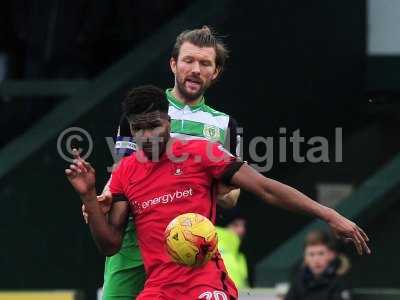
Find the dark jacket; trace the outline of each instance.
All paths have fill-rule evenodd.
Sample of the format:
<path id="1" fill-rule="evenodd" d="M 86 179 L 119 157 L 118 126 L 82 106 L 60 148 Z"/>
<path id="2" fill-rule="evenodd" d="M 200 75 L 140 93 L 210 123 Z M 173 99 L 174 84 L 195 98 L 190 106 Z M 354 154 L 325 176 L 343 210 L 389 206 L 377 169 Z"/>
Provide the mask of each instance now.
<path id="1" fill-rule="evenodd" d="M 332 262 L 319 278 L 315 278 L 311 272 L 307 267 L 302 267 L 292 283 L 289 291 L 284 300 L 348 300 L 352 299 L 348 283 L 345 274 L 347 273 L 349 265 L 345 257 L 338 257 Z"/>

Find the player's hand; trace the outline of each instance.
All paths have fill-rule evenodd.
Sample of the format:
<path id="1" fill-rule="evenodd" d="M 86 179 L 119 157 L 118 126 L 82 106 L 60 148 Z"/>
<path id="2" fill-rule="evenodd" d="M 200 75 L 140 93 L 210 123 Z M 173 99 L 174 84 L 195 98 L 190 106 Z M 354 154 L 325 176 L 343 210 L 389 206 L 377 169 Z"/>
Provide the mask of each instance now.
<path id="1" fill-rule="evenodd" d="M 103 213 L 106 214 L 110 211 L 112 203 L 112 193 L 108 190 L 106 191 L 104 191 L 101 195 L 97 196 L 97 200 Z"/>
<path id="2" fill-rule="evenodd" d="M 216 194 L 217 192 L 217 204 L 221 207 L 225 209 L 230 209 L 236 206 L 240 194 L 240 190 L 235 187 L 226 185 L 220 182 L 217 185 Z"/>
<path id="3" fill-rule="evenodd" d="M 108 191 L 104 191 L 102 195 L 97 196 L 97 200 L 101 209 L 103 213 L 103 214 L 107 214 L 110 211 L 112 202 L 112 196 L 111 192 L 107 190 Z M 83 203 L 82 208 L 82 213 L 86 224 L 88 224 L 88 214 L 86 211 L 85 205 Z"/>
<path id="4" fill-rule="evenodd" d="M 78 151 L 74 148 L 73 153 L 74 159 L 72 164 L 65 171 L 66 176 L 73 187 L 80 196 L 83 197 L 90 195 L 94 193 L 95 195 L 95 171 L 93 167 L 87 162 L 80 157 Z"/>
<path id="5" fill-rule="evenodd" d="M 225 195 L 234 190 L 238 188 L 231 186 L 229 186 L 221 182 L 218 182 L 216 189 L 217 195 L 220 196 Z"/>
<path id="6" fill-rule="evenodd" d="M 336 237 L 341 239 L 347 242 L 353 242 L 354 245 L 359 255 L 367 254 L 371 254 L 371 251 L 368 246 L 367 243 L 369 239 L 365 232 L 358 226 L 353 222 L 344 217 L 335 211 L 334 211 L 333 215 L 331 219 L 328 223 Z"/>

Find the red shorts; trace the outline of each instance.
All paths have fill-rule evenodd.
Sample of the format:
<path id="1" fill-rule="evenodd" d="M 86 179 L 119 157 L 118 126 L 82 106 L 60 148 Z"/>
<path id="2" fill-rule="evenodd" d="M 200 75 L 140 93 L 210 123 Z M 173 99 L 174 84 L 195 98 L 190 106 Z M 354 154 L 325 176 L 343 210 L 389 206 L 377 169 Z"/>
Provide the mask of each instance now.
<path id="1" fill-rule="evenodd" d="M 161 267 L 148 276 L 143 290 L 136 299 L 141 300 L 192 300 L 196 299 L 213 300 L 236 300 L 238 297 L 238 293 L 234 283 L 228 275 L 222 260 L 220 257 L 216 257 L 206 264 L 206 265 L 196 269 L 183 267 L 173 263 L 165 267 Z"/>
<path id="2" fill-rule="evenodd" d="M 184 290 L 177 288 L 164 288 L 160 289 L 146 288 L 140 293 L 136 300 L 193 300 L 197 299 L 212 300 L 234 300 L 238 299 L 236 293 L 228 292 L 230 291 L 216 290 L 209 286 L 197 286 L 192 288 Z"/>

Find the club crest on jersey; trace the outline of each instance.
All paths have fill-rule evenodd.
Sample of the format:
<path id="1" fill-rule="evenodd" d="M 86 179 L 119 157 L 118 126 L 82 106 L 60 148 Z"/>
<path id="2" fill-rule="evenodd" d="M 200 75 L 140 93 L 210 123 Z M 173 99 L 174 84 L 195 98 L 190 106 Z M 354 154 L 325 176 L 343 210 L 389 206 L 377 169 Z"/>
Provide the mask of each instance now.
<path id="1" fill-rule="evenodd" d="M 177 165 L 175 164 L 172 169 L 172 174 L 176 176 L 184 175 L 182 174 L 184 173 L 183 170 L 182 165 Z"/>
<path id="2" fill-rule="evenodd" d="M 210 140 L 217 141 L 220 139 L 220 134 L 221 136 L 220 130 L 221 129 L 215 126 L 211 125 L 209 125 L 205 124 L 204 126 L 203 133 L 204 137 L 205 137 Z"/>

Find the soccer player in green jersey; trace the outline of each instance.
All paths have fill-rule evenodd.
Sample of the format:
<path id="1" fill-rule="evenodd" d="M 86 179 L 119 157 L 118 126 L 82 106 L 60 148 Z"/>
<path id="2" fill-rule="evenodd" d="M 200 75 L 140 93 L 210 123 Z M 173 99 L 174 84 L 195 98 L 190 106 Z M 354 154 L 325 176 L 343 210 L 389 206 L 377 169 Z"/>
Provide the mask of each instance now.
<path id="1" fill-rule="evenodd" d="M 222 72 L 228 55 L 228 51 L 223 43 L 207 26 L 200 29 L 184 31 L 177 37 L 170 60 L 170 66 L 175 78 L 174 88 L 166 90 L 166 97 L 169 102 L 169 109 L 168 113 L 171 117 L 171 136 L 183 139 L 205 139 L 218 142 L 231 152 L 239 155 L 239 147 L 236 121 L 231 117 L 206 105 L 204 95 L 205 91 L 212 85 Z M 134 298 L 142 290 L 145 279 L 145 273 L 136 239 L 135 228 L 130 221 L 125 231 L 121 249 L 116 255 L 106 258 L 104 275 L 103 300 L 126 300 Z M 118 131 L 116 146 L 117 153 L 121 156 L 129 155 L 134 151 L 136 146 L 132 138 L 129 124 L 123 115 Z M 219 196 L 218 205 L 225 207 L 231 207 L 235 205 L 239 195 L 239 189 L 232 190 L 221 184 L 217 187 Z M 106 187 L 102 195 L 98 197 L 105 214 L 111 205 L 111 196 Z"/>

